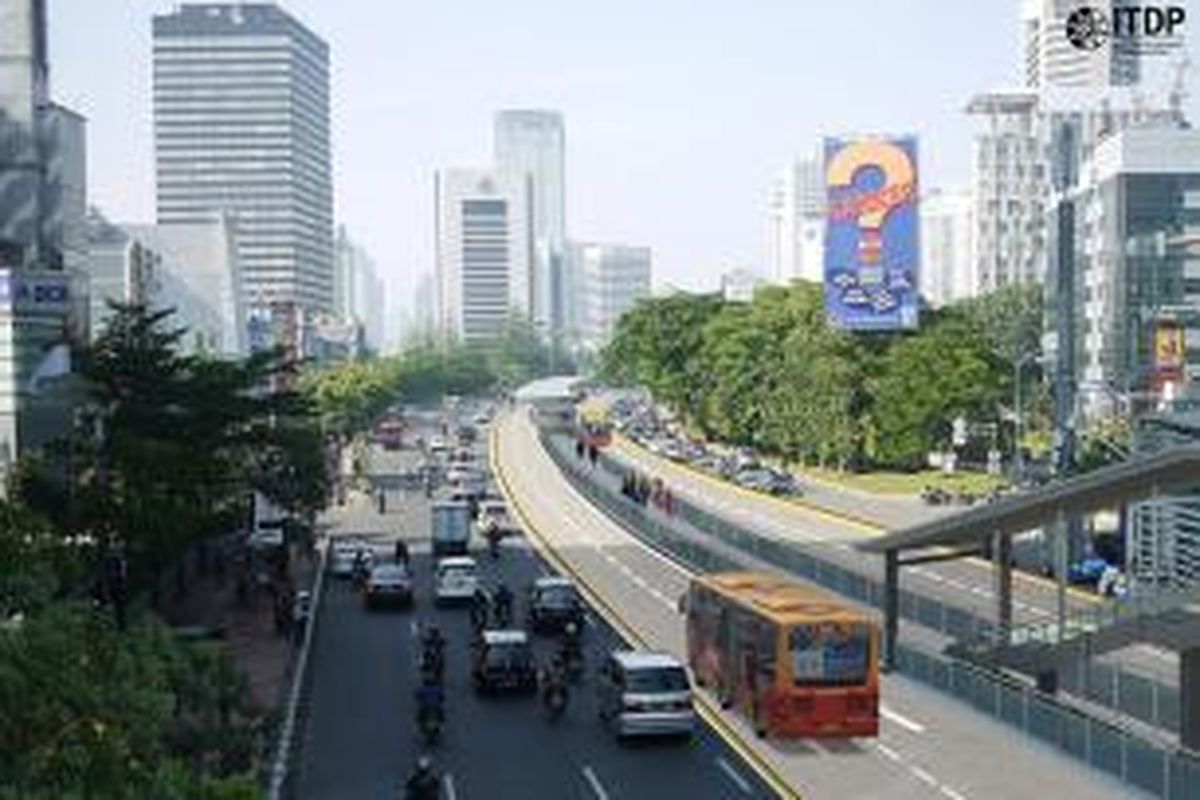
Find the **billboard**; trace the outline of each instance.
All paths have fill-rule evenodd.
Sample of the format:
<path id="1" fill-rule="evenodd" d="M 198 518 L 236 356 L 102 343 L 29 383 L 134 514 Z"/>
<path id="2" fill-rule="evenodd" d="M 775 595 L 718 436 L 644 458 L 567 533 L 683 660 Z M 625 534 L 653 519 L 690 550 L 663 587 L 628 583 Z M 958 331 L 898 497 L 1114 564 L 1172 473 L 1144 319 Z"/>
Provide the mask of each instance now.
<path id="1" fill-rule="evenodd" d="M 917 142 L 915 137 L 849 139 L 827 138 L 823 149 L 827 200 L 824 271 L 826 310 L 832 325 L 851 330 L 890 330 L 915 328 L 918 323 L 919 298 L 917 291 L 918 245 L 917 174 Z"/>
<path id="2" fill-rule="evenodd" d="M 1166 394 L 1173 391 L 1174 385 L 1182 383 L 1185 379 L 1186 353 L 1186 335 L 1184 326 L 1177 320 L 1163 317 L 1155 322 L 1153 330 L 1153 355 L 1151 384 L 1154 391 L 1160 394 Z"/>

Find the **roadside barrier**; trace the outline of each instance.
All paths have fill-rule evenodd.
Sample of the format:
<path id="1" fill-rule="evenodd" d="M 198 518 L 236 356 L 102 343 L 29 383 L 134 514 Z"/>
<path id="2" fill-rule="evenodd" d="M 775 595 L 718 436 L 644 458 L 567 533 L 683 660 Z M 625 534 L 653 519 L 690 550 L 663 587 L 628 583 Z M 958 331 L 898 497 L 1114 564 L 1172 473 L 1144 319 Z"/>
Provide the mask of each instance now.
<path id="1" fill-rule="evenodd" d="M 1200 756 L 1165 744 L 1088 714 L 1000 673 L 900 642 L 897 647 L 897 672 L 945 693 L 1117 779 L 1163 800 L 1200 800 Z M 593 470 L 580 466 L 568 437 L 541 432 L 541 445 L 575 488 L 646 544 L 702 573 L 747 567 L 721 550 L 734 549 L 759 562 L 766 562 L 851 598 L 879 608 L 883 594 L 878 581 L 781 542 L 732 524 L 683 500 L 677 500 L 679 518 L 727 546 L 713 550 L 675 529 L 679 522 L 653 512 L 598 480 Z M 902 617 L 954 636 L 984 632 L 992 623 L 913 592 L 901 592 Z M 628 470 L 601 453 L 596 467 L 620 477 Z"/>

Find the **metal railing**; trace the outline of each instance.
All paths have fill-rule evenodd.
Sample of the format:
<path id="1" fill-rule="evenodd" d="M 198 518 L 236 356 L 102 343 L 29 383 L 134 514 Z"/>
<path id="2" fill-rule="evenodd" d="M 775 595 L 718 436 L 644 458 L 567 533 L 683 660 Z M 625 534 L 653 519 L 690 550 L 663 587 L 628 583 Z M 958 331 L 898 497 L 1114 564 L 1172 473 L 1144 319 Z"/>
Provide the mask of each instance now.
<path id="1" fill-rule="evenodd" d="M 1200 800 L 1200 756 L 1157 742 L 1075 708 L 995 671 L 901 642 L 896 648 L 898 672 L 967 703 L 978 710 L 1060 750 L 1130 786 L 1165 800 Z M 701 544 L 678 530 L 678 522 L 649 510 L 599 481 L 595 471 L 582 466 L 563 437 L 542 434 L 543 446 L 573 486 L 642 541 L 701 572 L 744 568 L 746 564 Z M 767 561 L 845 596 L 880 607 L 883 594 L 878 581 L 781 542 L 739 528 L 682 500 L 675 500 L 679 518 L 755 560 Z M 1061 689 L 1074 689 L 1091 700 L 1124 709 L 1139 719 L 1150 717 L 1163 726 L 1178 729 L 1179 692 L 1101 663 L 1061 675 Z M 901 592 L 901 616 L 952 635 L 955 630 L 966 636 L 994 626 L 967 613 L 911 592 Z M 626 469 L 602 454 L 596 466 L 614 476 L 625 475 Z"/>

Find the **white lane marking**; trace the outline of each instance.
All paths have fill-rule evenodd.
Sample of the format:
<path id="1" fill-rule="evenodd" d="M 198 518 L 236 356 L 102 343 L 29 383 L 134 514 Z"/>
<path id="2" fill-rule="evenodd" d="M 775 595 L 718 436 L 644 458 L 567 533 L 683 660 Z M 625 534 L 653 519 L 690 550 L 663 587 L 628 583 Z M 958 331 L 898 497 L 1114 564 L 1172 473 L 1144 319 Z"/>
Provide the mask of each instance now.
<path id="1" fill-rule="evenodd" d="M 913 733 L 924 733 L 926 729 L 924 725 L 898 713 L 886 706 L 880 705 L 880 715 L 886 719 L 900 726 Z"/>
<path id="2" fill-rule="evenodd" d="M 609 796 L 593 770 L 591 766 L 585 766 L 582 771 L 584 777 L 599 800 L 609 800 Z"/>
<path id="3" fill-rule="evenodd" d="M 966 797 L 952 788 L 943 784 L 939 787 L 941 792 L 948 798 L 951 800 L 966 800 Z"/>
<path id="4" fill-rule="evenodd" d="M 877 742 L 876 748 L 880 753 L 890 760 L 898 763 L 902 760 L 900 755 L 896 751 L 885 745 Z"/>
<path id="5" fill-rule="evenodd" d="M 910 766 L 910 772 L 918 779 L 932 786 L 939 787 L 940 785 L 936 778 L 931 774 L 922 768 L 915 766 Z"/>
<path id="6" fill-rule="evenodd" d="M 724 757 L 718 757 L 715 761 L 718 766 L 743 793 L 748 795 L 752 794 L 752 788 L 748 781 L 733 768 Z"/>
<path id="7" fill-rule="evenodd" d="M 443 782 L 445 789 L 447 800 L 457 800 L 456 790 L 452 775 L 447 772 L 443 777 Z"/>
<path id="8" fill-rule="evenodd" d="M 417 619 L 410 619 L 409 630 L 410 628 L 410 635 L 415 639 L 418 635 L 419 629 Z"/>

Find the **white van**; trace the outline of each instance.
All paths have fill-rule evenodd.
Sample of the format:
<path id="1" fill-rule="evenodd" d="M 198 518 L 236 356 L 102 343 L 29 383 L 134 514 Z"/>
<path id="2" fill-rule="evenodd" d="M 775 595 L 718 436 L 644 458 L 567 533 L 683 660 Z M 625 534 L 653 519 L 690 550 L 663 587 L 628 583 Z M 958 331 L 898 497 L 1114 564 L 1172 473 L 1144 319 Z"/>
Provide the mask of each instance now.
<path id="1" fill-rule="evenodd" d="M 696 725 L 691 686 L 686 670 L 678 660 L 669 654 L 643 651 L 615 651 L 607 658 L 601 669 L 597 686 L 600 718 L 611 727 L 617 737 L 673 735 L 691 737 Z"/>
<path id="2" fill-rule="evenodd" d="M 476 564 L 473 558 L 464 556 L 441 558 L 437 563 L 435 575 L 435 600 L 439 605 L 470 600 L 477 590 L 478 584 Z"/>

